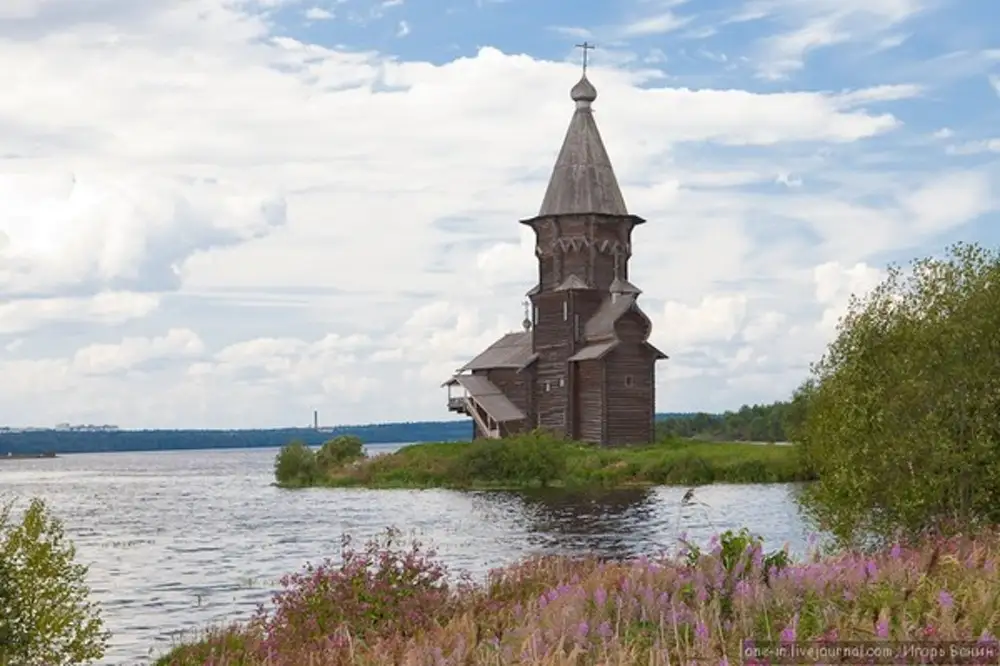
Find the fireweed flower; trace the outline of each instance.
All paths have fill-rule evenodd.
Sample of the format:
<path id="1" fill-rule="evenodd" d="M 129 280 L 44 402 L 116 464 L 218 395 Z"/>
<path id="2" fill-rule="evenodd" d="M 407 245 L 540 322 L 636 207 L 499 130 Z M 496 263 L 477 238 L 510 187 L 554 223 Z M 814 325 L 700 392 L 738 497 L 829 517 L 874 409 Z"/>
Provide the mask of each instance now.
<path id="1" fill-rule="evenodd" d="M 953 607 L 954 601 L 952 596 L 948 591 L 942 590 L 938 596 L 938 602 L 940 606 L 944 609 L 949 609 Z"/>
<path id="2" fill-rule="evenodd" d="M 799 619 L 798 613 L 796 613 L 790 622 L 781 633 L 781 641 L 786 642 L 794 642 L 796 639 L 798 618 Z"/>
<path id="3" fill-rule="evenodd" d="M 706 641 L 708 637 L 709 633 L 707 628 L 705 624 L 700 620 L 695 624 L 695 635 L 698 639 L 702 641 Z"/>
<path id="4" fill-rule="evenodd" d="M 610 638 L 612 634 L 612 630 L 610 622 L 605 621 L 601 623 L 598 629 L 598 633 L 602 638 L 606 639 Z"/>

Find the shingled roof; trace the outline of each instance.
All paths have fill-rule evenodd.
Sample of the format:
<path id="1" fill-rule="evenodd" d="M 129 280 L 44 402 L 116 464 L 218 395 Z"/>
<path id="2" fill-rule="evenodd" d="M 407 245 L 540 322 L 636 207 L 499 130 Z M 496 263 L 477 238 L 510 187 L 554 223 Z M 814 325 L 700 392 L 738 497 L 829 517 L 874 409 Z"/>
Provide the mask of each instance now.
<path id="1" fill-rule="evenodd" d="M 603 214 L 619 216 L 628 216 L 627 208 L 608 155 L 593 115 L 591 104 L 597 97 L 596 89 L 585 76 L 571 89 L 571 97 L 576 103 L 576 108 L 559 153 L 538 216 L 547 216 L 571 214 Z"/>
<path id="2" fill-rule="evenodd" d="M 584 327 L 584 340 L 588 344 L 568 360 L 573 361 L 596 359 L 601 357 L 616 347 L 620 342 L 616 335 L 615 326 L 621 317 L 630 311 L 635 311 L 643 317 L 648 319 L 647 315 L 641 310 L 634 295 L 623 294 L 615 298 L 609 298 L 604 301 L 596 312 L 586 323 Z M 668 356 L 647 341 L 642 343 L 649 348 L 660 358 L 666 359 Z"/>
<path id="3" fill-rule="evenodd" d="M 521 369 L 529 364 L 537 358 L 532 352 L 532 340 L 530 331 L 506 334 L 460 369 L 459 372 L 503 368 L 510 368 Z"/>

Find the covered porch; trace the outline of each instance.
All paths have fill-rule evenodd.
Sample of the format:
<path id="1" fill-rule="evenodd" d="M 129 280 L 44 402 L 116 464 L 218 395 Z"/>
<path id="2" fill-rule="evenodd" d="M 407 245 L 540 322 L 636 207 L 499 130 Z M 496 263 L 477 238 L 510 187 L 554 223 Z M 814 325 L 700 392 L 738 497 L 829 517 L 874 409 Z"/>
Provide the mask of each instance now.
<path id="1" fill-rule="evenodd" d="M 526 417 L 524 413 L 506 397 L 500 389 L 485 377 L 469 374 L 458 374 L 441 384 L 448 389 L 448 410 L 470 416 L 477 426 L 477 431 L 487 438 L 498 439 L 510 434 L 511 430 L 517 428 Z"/>

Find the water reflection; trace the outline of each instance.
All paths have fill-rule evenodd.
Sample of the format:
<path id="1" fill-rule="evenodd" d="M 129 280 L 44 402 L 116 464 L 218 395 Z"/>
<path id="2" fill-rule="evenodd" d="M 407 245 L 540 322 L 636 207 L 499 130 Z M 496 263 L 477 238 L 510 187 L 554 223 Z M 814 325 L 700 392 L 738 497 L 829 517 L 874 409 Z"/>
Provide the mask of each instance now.
<path id="1" fill-rule="evenodd" d="M 655 496 L 650 489 L 621 489 L 617 490 L 581 491 L 538 490 L 510 494 L 505 498 L 494 494 L 489 500 L 500 503 L 518 504 L 507 509 L 519 516 L 528 541 L 534 547 L 548 552 L 571 553 L 594 553 L 605 557 L 622 558 L 649 551 L 651 547 L 661 545 L 665 524 L 655 505 Z M 623 530 L 622 525 L 629 525 L 628 530 Z"/>

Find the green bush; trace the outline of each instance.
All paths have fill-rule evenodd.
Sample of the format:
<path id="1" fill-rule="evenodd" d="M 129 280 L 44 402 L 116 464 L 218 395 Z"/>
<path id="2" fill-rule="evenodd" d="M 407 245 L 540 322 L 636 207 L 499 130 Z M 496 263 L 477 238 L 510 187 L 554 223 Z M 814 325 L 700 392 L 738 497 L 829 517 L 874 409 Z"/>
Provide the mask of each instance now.
<path id="1" fill-rule="evenodd" d="M 0 665 L 39 666 L 83 664 L 103 658 L 109 636 L 104 630 L 98 607 L 87 600 L 90 592 L 86 582 L 87 567 L 75 562 L 75 548 L 65 540 L 61 522 L 49 514 L 43 502 L 35 498 L 30 504 L 18 525 L 11 521 L 11 503 L 0 508 Z"/>
<path id="2" fill-rule="evenodd" d="M 302 487 L 313 485 L 319 479 L 319 469 L 315 453 L 311 448 L 301 441 L 295 440 L 281 448 L 275 459 L 275 476 L 278 484 L 287 487 Z"/>
<path id="3" fill-rule="evenodd" d="M 1000 521 L 1000 363 L 1000 253 L 965 244 L 950 247 L 945 258 L 917 260 L 908 274 L 891 266 L 887 278 L 865 299 L 853 299 L 825 356 L 814 366 L 811 379 L 796 395 L 805 405 L 805 417 L 796 431 L 807 467 L 820 478 L 799 497 L 807 513 L 845 545 L 873 545 L 895 537 L 916 537 L 925 532 L 965 531 Z"/>
<path id="4" fill-rule="evenodd" d="M 482 441 L 466 448 L 461 456 L 452 462 L 451 476 L 469 483 L 491 483 L 523 486 L 537 483 L 543 487 L 562 477 L 566 469 L 570 448 L 566 442 L 540 432 L 534 432 L 507 439 Z"/>
<path id="5" fill-rule="evenodd" d="M 321 471 L 329 471 L 341 467 L 347 463 L 364 457 L 363 443 L 361 439 L 353 435 L 340 435 L 324 443 L 316 455 L 316 463 Z"/>

